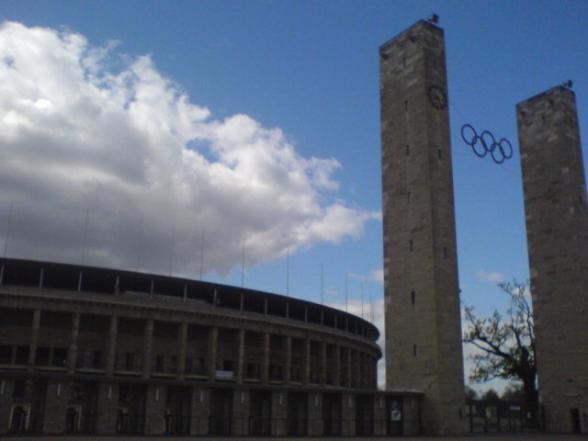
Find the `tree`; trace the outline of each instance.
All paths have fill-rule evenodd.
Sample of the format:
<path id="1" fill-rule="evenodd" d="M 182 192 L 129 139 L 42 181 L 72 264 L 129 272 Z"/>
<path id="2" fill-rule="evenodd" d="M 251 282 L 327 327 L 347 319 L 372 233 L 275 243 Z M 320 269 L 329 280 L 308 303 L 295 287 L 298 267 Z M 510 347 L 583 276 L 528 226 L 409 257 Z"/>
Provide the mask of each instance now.
<path id="1" fill-rule="evenodd" d="M 521 283 L 515 281 L 499 284 L 500 289 L 510 296 L 510 304 L 505 316 L 501 315 L 496 309 L 490 317 L 479 317 L 475 315 L 473 306 L 465 306 L 465 317 L 468 328 L 464 335 L 464 342 L 471 344 L 476 347 L 479 351 L 469 357 L 475 363 L 469 377 L 472 382 L 484 382 L 497 378 L 520 381 L 522 385 L 524 400 L 528 403 L 536 403 L 538 397 L 536 385 L 535 340 L 533 315 L 529 299 L 528 283 Z"/>

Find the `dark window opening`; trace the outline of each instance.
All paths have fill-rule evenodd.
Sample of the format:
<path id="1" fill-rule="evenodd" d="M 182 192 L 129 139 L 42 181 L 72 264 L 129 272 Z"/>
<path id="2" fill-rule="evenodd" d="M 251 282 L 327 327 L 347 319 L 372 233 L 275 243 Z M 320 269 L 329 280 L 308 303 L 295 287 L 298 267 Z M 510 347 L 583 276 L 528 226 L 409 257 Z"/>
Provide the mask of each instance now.
<path id="1" fill-rule="evenodd" d="M 129 352 L 128 351 L 125 355 L 125 369 L 128 371 L 132 371 L 134 367 L 134 354 Z"/>
<path id="2" fill-rule="evenodd" d="M 11 364 L 12 362 L 12 354 L 13 350 L 12 346 L 4 345 L 0 345 L 0 364 Z"/>
<path id="3" fill-rule="evenodd" d="M 261 377 L 260 369 L 260 365 L 256 363 L 248 363 L 247 366 L 246 377 L 249 378 L 257 379 Z"/>
<path id="4" fill-rule="evenodd" d="M 441 149 L 439 149 L 437 150 L 438 158 L 439 160 L 443 159 L 443 153 Z"/>
<path id="5" fill-rule="evenodd" d="M 13 398 L 23 398 L 25 394 L 25 381 L 23 380 L 18 380 L 14 382 L 13 393 Z"/>
<path id="6" fill-rule="evenodd" d="M 76 368 L 84 368 L 85 366 L 85 358 L 86 354 L 84 348 L 78 348 L 76 352 L 76 358 L 75 362 Z"/>
<path id="7" fill-rule="evenodd" d="M 162 355 L 157 355 L 156 358 L 156 362 L 155 371 L 158 372 L 163 372 L 164 370 L 164 356 Z"/>
<path id="8" fill-rule="evenodd" d="M 414 305 L 415 305 L 416 298 L 415 291 L 411 291 L 411 304 Z"/>
<path id="9" fill-rule="evenodd" d="M 15 363 L 20 365 L 24 365 L 28 364 L 29 354 L 30 351 L 28 346 L 17 346 L 16 351 Z"/>
<path id="10" fill-rule="evenodd" d="M 448 254 L 447 247 L 443 247 L 443 258 L 446 259 L 447 259 Z"/>
<path id="11" fill-rule="evenodd" d="M 102 351 L 100 350 L 94 350 L 93 355 L 93 367 L 97 369 L 102 368 Z"/>
<path id="12" fill-rule="evenodd" d="M 416 357 L 417 355 L 417 345 L 415 344 L 413 344 L 413 356 Z"/>
<path id="13" fill-rule="evenodd" d="M 406 152 L 406 156 L 409 156 L 410 154 L 410 146 L 407 144 L 405 148 Z"/>
<path id="14" fill-rule="evenodd" d="M 44 366 L 49 365 L 50 353 L 50 348 L 46 347 L 38 347 L 36 353 L 36 364 L 40 366 Z"/>
<path id="15" fill-rule="evenodd" d="M 406 99 L 404 102 L 404 110 L 407 111 L 408 107 L 408 102 Z"/>
<path id="16" fill-rule="evenodd" d="M 67 352 L 68 352 L 66 348 L 54 348 L 53 354 L 52 365 L 55 367 L 65 367 L 67 363 Z"/>
<path id="17" fill-rule="evenodd" d="M 413 241 L 411 238 L 409 241 L 409 251 L 413 251 Z"/>

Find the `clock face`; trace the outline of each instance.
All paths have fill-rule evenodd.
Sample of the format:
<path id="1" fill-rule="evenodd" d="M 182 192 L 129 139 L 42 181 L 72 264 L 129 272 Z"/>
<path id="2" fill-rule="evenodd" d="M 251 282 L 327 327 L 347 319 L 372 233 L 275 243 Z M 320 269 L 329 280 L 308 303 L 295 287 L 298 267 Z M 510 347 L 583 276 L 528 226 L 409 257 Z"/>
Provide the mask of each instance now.
<path id="1" fill-rule="evenodd" d="M 445 92 L 440 87 L 436 86 L 431 86 L 428 92 L 428 96 L 429 100 L 433 107 L 437 109 L 444 109 L 447 105 L 447 97 Z"/>

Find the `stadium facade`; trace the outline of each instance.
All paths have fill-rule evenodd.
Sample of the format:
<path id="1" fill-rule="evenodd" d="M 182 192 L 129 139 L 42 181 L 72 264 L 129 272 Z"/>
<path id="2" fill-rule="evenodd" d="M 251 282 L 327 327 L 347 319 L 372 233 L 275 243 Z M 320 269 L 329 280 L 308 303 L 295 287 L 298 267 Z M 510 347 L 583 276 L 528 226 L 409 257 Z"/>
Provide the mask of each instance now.
<path id="1" fill-rule="evenodd" d="M 167 434 L 238 436 L 407 435 L 420 433 L 420 393 L 377 391 L 377 363 L 382 354 L 376 342 L 379 333 L 376 327 L 359 317 L 329 307 L 281 295 L 180 278 L 75 265 L 0 258 L 0 435 L 11 433 L 61 434 L 69 433 L 162 435 Z"/>

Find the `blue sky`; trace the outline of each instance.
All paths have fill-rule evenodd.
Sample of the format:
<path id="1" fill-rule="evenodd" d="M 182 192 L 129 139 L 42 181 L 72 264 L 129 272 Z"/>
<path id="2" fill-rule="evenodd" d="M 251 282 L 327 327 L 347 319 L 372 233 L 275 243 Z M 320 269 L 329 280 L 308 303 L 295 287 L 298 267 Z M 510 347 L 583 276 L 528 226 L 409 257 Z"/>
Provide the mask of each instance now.
<path id="1" fill-rule="evenodd" d="M 280 128 L 286 141 L 301 158 L 334 158 L 341 166 L 331 174 L 339 188 L 317 193 L 316 203 L 325 207 L 339 202 L 362 217 L 358 227 L 328 241 L 322 237 L 294 245 L 290 261 L 290 294 L 319 302 L 322 270 L 326 303 L 343 304 L 347 272 L 364 277 L 349 277 L 349 297 L 359 300 L 361 290 L 379 300 L 384 288 L 370 276 L 382 266 L 381 223 L 371 215 L 381 210 L 378 46 L 433 11 L 439 15 L 446 35 L 460 281 L 462 300 L 484 314 L 504 305 L 506 298 L 497 290 L 495 280 L 526 279 L 528 275 L 523 204 L 515 113 L 516 103 L 569 79 L 574 80 L 582 139 L 587 140 L 588 88 L 585 77 L 588 70 L 588 3 L 584 1 L 450 2 L 416 1 L 173 1 L 0 1 L 0 21 L 18 21 L 27 27 L 38 26 L 84 35 L 90 47 L 105 47 L 113 39 L 119 43 L 105 67 L 116 72 L 129 61 L 149 53 L 154 68 L 185 94 L 194 105 L 206 107 L 216 122 L 242 113 L 267 128 Z M 500 166 L 475 156 L 461 141 L 458 130 L 465 122 L 510 140 L 515 149 L 514 157 Z M 284 294 L 286 288 L 286 260 L 283 246 L 255 256 L 259 263 L 246 269 L 245 286 Z M 239 285 L 241 278 L 238 252 L 228 261 L 234 269 L 228 274 L 207 273 L 206 279 Z M 16 257 L 45 257 L 31 254 L 14 239 L 10 248 Z M 81 221 L 68 226 L 79 230 L 86 210 L 79 204 L 68 208 Z M 152 263 L 162 273 L 174 267 L 174 257 Z M 5 220 L 12 194 L 0 198 Z M 170 233 L 171 250 L 184 239 Z M 16 204 L 28 195 L 20 192 Z M 161 222 L 165 223 L 167 214 L 161 213 Z"/>

